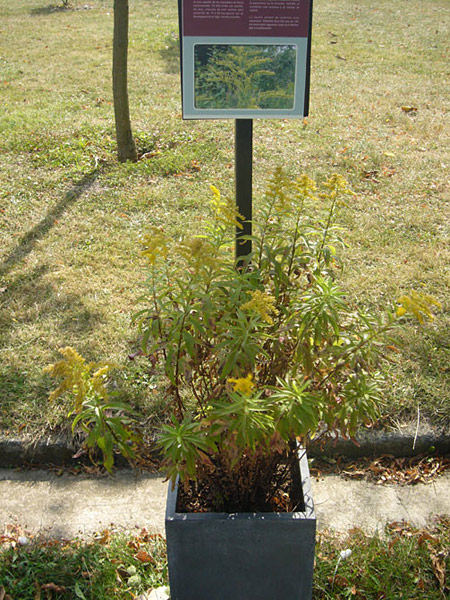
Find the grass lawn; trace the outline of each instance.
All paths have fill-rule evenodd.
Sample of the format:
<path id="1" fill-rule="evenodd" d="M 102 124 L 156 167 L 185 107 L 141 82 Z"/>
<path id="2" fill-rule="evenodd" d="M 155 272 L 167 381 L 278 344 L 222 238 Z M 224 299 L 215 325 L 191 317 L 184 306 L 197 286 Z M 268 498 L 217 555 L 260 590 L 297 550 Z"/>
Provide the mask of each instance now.
<path id="1" fill-rule="evenodd" d="M 0 431 L 38 436 L 59 430 L 65 422 L 66 406 L 48 404 L 48 393 L 53 384 L 41 370 L 58 357 L 58 347 L 71 345 L 90 360 L 110 360 L 125 368 L 117 379 L 118 390 L 151 420 L 160 419 L 164 401 L 156 379 L 142 361 L 129 362 L 128 355 L 137 349 L 136 333 L 130 323 L 145 275 L 145 263 L 139 254 L 139 238 L 152 225 L 161 226 L 176 238 L 201 222 L 211 183 L 227 194 L 233 194 L 233 121 L 182 121 L 177 46 L 177 3 L 160 0 L 130 0 L 129 92 L 133 129 L 143 158 L 136 164 L 118 165 L 115 154 L 111 76 L 113 14 L 110 0 L 73 0 L 69 10 L 60 10 L 57 0 L 48 6 L 48 0 L 0 1 Z M 348 0 L 344 3 L 315 0 L 312 57 L 311 114 L 307 121 L 259 120 L 254 125 L 255 204 L 269 174 L 280 164 L 293 176 L 305 172 L 321 181 L 336 170 L 347 178 L 357 194 L 337 218 L 346 229 L 342 285 L 356 301 L 373 309 L 390 307 L 400 295 L 414 289 L 432 294 L 444 305 L 435 322 L 422 327 L 412 324 L 405 328 L 390 364 L 384 416 L 387 425 L 420 416 L 443 428 L 450 425 L 450 175 L 450 128 L 448 124 L 450 105 L 450 6 L 447 0 L 378 0 Z"/>
<path id="2" fill-rule="evenodd" d="M 165 540 L 144 530 L 133 536 L 104 531 L 92 542 L 75 541 L 58 543 L 37 539 L 20 546 L 20 531 L 13 527 L 0 536 L 0 597 L 24 600 L 77 598 L 85 600 L 141 599 L 146 591 L 167 585 L 168 580 Z M 414 529 L 405 524 L 395 523 L 387 527 L 385 537 L 369 536 L 357 529 L 344 536 L 322 531 L 317 537 L 313 592 L 313 600 L 342 600 L 352 598 L 363 600 L 442 600 L 448 591 L 445 573 L 449 568 L 450 522 L 443 518 L 427 529 Z M 341 559 L 339 555 L 347 550 L 352 552 L 348 558 Z"/>

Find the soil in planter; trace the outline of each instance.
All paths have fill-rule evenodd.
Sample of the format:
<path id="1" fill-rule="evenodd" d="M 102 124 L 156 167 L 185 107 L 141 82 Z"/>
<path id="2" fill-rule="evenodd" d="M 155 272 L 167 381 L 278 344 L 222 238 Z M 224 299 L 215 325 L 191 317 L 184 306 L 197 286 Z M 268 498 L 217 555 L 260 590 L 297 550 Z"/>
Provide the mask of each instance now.
<path id="1" fill-rule="evenodd" d="M 197 481 L 190 481 L 185 485 L 180 485 L 179 490 L 176 511 L 180 512 L 193 513 L 216 512 L 234 513 L 243 512 L 282 512 L 305 511 L 299 466 L 297 456 L 295 456 L 295 461 L 286 461 L 273 465 L 270 459 L 265 458 L 267 465 L 257 464 L 258 476 L 253 478 L 244 476 L 250 467 L 244 457 L 232 472 L 227 471 L 219 464 L 215 465 L 214 472 L 203 472 L 199 469 Z"/>

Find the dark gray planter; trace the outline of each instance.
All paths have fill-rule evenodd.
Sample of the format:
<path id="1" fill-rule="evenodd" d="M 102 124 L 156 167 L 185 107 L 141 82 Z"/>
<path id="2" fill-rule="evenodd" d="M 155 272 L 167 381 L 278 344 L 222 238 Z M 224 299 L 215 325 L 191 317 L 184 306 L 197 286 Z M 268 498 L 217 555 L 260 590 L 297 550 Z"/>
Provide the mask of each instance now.
<path id="1" fill-rule="evenodd" d="M 303 454 L 299 462 L 304 502 L 304 510 L 300 512 L 284 513 L 176 513 L 177 486 L 174 491 L 169 488 L 165 522 L 167 543 L 171 600 L 310 600 L 312 596 L 312 583 L 316 524 L 307 459 Z"/>

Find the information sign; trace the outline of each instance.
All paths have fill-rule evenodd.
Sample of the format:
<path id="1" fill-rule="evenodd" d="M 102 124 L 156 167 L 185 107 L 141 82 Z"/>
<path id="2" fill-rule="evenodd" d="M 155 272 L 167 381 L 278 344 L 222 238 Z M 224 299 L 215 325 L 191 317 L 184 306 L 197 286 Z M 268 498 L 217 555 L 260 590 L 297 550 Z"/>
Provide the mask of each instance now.
<path id="1" fill-rule="evenodd" d="M 187 119 L 216 118 L 231 118 L 235 119 L 304 117 L 308 114 L 309 86 L 310 41 L 312 0 L 179 0 L 180 11 L 183 117 Z"/>

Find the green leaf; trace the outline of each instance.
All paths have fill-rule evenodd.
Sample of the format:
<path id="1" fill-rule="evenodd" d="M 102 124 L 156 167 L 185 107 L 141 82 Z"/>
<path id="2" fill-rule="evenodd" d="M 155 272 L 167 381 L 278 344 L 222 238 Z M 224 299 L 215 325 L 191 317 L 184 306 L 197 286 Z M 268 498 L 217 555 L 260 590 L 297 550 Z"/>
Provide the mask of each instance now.
<path id="1" fill-rule="evenodd" d="M 195 346 L 195 340 L 189 331 L 185 330 L 183 330 L 182 337 L 186 345 L 187 351 L 191 358 L 194 358 L 195 354 L 194 350 Z"/>
<path id="2" fill-rule="evenodd" d="M 87 599 L 80 587 L 79 583 L 75 581 L 74 590 L 76 597 L 80 599 L 81 600 L 87 600 Z"/>

